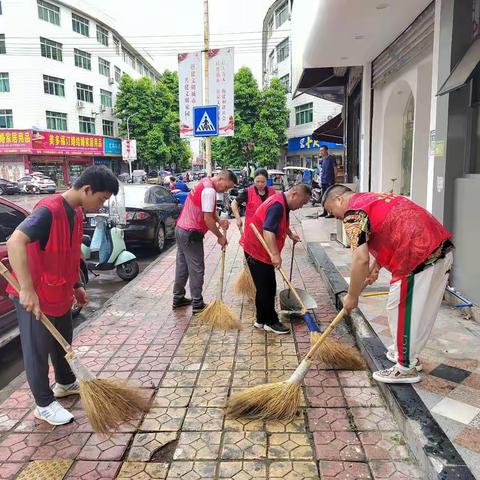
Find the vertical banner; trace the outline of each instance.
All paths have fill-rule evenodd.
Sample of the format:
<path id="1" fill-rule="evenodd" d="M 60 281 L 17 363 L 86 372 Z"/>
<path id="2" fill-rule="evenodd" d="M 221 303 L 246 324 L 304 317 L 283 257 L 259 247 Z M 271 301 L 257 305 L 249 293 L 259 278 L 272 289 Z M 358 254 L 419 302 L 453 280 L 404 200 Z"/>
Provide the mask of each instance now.
<path id="1" fill-rule="evenodd" d="M 218 107 L 218 132 L 219 136 L 234 136 L 234 96 L 233 92 L 234 86 L 234 51 L 233 47 L 219 49 L 209 49 L 209 104 L 216 104 Z"/>
<path id="2" fill-rule="evenodd" d="M 193 137 L 193 107 L 201 105 L 203 96 L 202 91 L 202 52 L 196 52 L 192 53 L 184 53 L 178 54 L 179 97 L 180 138 Z"/>

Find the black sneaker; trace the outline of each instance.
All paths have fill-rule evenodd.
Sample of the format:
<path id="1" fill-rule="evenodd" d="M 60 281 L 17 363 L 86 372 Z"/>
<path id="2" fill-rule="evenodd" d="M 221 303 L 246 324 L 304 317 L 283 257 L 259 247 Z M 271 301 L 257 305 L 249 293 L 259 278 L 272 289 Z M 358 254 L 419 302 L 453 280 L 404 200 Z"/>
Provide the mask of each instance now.
<path id="1" fill-rule="evenodd" d="M 190 305 L 192 304 L 192 299 L 184 297 L 180 300 L 176 301 L 173 302 L 172 309 L 175 309 Z"/>
<path id="2" fill-rule="evenodd" d="M 193 305 L 192 312 L 194 315 L 199 313 L 205 309 L 208 305 L 202 302 L 202 303 L 197 305 Z"/>
<path id="3" fill-rule="evenodd" d="M 323 212 L 323 213 L 318 215 L 318 217 L 327 217 L 328 213 L 325 209 Z"/>
<path id="4" fill-rule="evenodd" d="M 290 329 L 279 322 L 276 323 L 271 325 L 264 325 L 264 329 L 265 331 L 274 333 L 279 334 L 288 334 L 290 333 Z"/>
<path id="5" fill-rule="evenodd" d="M 325 218 L 330 219 L 330 218 L 334 218 L 334 215 L 330 214 L 329 214 L 325 216 Z"/>

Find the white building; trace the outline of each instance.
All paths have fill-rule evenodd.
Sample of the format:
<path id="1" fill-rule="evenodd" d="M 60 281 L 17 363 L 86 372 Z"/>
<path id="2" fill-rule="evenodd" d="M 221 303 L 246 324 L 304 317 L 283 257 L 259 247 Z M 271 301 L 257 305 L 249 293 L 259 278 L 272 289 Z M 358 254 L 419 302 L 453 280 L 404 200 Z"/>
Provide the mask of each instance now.
<path id="1" fill-rule="evenodd" d="M 302 94 L 294 98 L 292 94 L 292 52 L 291 29 L 291 0 L 275 0 L 266 13 L 263 23 L 262 60 L 263 88 L 268 85 L 272 77 L 276 77 L 284 83 L 287 91 L 287 104 L 290 114 L 287 134 L 289 141 L 289 146 L 285 160 L 285 165 L 311 166 L 311 160 L 315 160 L 319 153 L 319 143 L 312 140 L 312 134 L 316 128 L 340 113 L 341 105 L 306 94 Z"/>
<path id="2" fill-rule="evenodd" d="M 92 5 L 73 0 L 68 3 L 52 0 L 17 0 L 0 2 L 0 129 L 31 130 L 92 134 L 114 137 L 118 134 L 118 126 L 113 113 L 113 109 L 121 75 L 126 72 L 134 79 L 144 75 L 156 80 L 160 75 L 155 68 L 113 28 L 110 20 L 100 13 L 93 12 Z M 2 153 L 2 146 L 0 141 L 0 156 L 3 162 L 8 159 Z M 43 160 L 48 163 L 49 159 L 36 156 L 37 164 Z M 51 158 L 51 163 L 58 163 L 58 159 Z"/>

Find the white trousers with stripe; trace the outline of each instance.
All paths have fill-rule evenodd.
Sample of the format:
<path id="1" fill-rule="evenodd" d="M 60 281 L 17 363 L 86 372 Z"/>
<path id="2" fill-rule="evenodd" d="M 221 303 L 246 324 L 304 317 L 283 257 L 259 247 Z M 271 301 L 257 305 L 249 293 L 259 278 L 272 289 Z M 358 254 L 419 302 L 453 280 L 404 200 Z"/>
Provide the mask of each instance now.
<path id="1" fill-rule="evenodd" d="M 402 367 L 408 368 L 415 363 L 416 359 L 426 344 L 430 335 L 442 301 L 453 259 L 453 253 L 449 252 L 443 259 L 438 260 L 435 264 L 416 274 L 410 274 L 401 278 L 390 285 L 387 303 L 387 312 L 389 325 L 392 336 L 395 353 L 398 353 L 398 364 Z"/>

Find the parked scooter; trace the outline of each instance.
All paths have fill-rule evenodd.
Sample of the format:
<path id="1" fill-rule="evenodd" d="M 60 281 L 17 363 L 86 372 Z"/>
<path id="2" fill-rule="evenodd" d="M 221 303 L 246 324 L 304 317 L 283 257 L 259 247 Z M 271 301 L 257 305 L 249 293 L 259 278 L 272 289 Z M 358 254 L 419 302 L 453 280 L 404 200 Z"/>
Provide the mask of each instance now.
<path id="1" fill-rule="evenodd" d="M 137 276 L 139 272 L 139 266 L 133 253 L 127 251 L 123 236 L 123 230 L 115 225 L 114 220 L 108 218 L 108 214 L 98 214 L 90 218 L 90 222 L 95 224 L 95 230 L 92 238 L 88 235 L 84 235 L 81 250 L 89 271 L 96 275 L 96 272 L 116 269 L 118 276 L 123 280 L 131 280 Z"/>
<path id="2" fill-rule="evenodd" d="M 323 194 L 321 187 L 316 181 L 312 181 L 312 191 L 311 202 L 312 206 L 315 206 L 316 204 L 320 204 L 322 199 L 322 192 Z"/>

